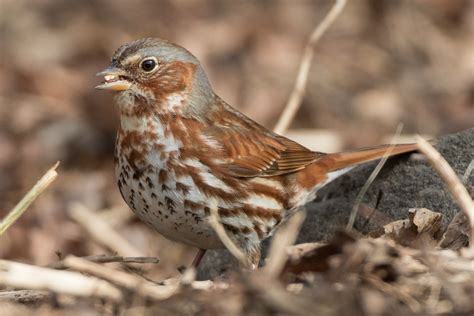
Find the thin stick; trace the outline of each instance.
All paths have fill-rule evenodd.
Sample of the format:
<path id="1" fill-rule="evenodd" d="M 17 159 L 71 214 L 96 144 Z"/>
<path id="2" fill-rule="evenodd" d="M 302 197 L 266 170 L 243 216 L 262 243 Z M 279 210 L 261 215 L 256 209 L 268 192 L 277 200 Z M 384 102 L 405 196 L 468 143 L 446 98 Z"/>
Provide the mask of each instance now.
<path id="1" fill-rule="evenodd" d="M 46 302 L 51 301 L 53 294 L 47 291 L 37 290 L 14 290 L 12 291 L 0 291 L 0 302 L 9 302 L 18 303 L 22 304 L 36 307 L 41 304 Z"/>
<path id="2" fill-rule="evenodd" d="M 274 129 L 275 132 L 282 135 L 288 128 L 300 106 L 305 92 L 308 79 L 309 72 L 314 54 L 314 49 L 318 41 L 342 11 L 346 3 L 346 0 L 336 0 L 334 5 L 322 21 L 316 26 L 311 35 L 305 48 L 304 54 L 301 60 L 295 85 L 283 112 L 282 113 Z"/>
<path id="3" fill-rule="evenodd" d="M 64 265 L 68 268 L 93 275 L 97 277 L 108 281 L 119 286 L 135 292 L 139 295 L 159 300 L 168 298 L 176 292 L 179 287 L 174 285 L 166 286 L 159 286 L 134 275 L 121 271 L 110 268 L 106 266 L 91 262 L 84 259 L 72 256 L 69 256 L 64 259 Z"/>
<path id="4" fill-rule="evenodd" d="M 0 260 L 0 285 L 9 287 L 33 290 L 49 290 L 58 293 L 66 294 L 83 297 L 98 297 L 107 298 L 118 302 L 123 298 L 121 291 L 107 282 L 94 277 L 88 277 L 76 272 L 68 271 L 61 271 L 10 261 L 4 260 Z"/>
<path id="5" fill-rule="evenodd" d="M 213 204 L 210 208 L 211 211 L 208 219 L 211 226 L 214 230 L 224 245 L 235 258 L 244 266 L 248 267 L 250 263 L 247 257 L 244 253 L 230 238 L 226 232 L 221 222 L 220 223 L 220 218 L 218 212 L 217 203 L 214 199 Z"/>
<path id="6" fill-rule="evenodd" d="M 64 259 L 64 263 L 66 267 L 74 270 L 89 274 L 108 281 L 118 286 L 134 292 L 141 296 L 157 300 L 160 300 L 168 298 L 176 293 L 180 288 L 183 285 L 175 279 L 170 280 L 170 279 L 164 281 L 165 285 L 158 285 L 154 283 L 137 276 L 83 259 L 78 257 L 69 256 Z M 213 288 L 225 288 L 227 284 L 217 284 L 211 281 L 190 281 L 190 283 L 186 285 L 194 289 L 207 290 Z"/>
<path id="7" fill-rule="evenodd" d="M 287 251 L 287 247 L 293 245 L 298 235 L 301 226 L 305 218 L 305 211 L 299 211 L 292 216 L 285 225 L 278 230 L 277 233 L 273 239 L 270 249 L 268 258 L 268 262 L 265 267 L 264 270 L 269 276 L 276 277 L 280 274 L 287 260 L 289 255 Z"/>
<path id="8" fill-rule="evenodd" d="M 22 215 L 36 198 L 56 179 L 57 175 L 56 169 L 59 164 L 59 160 L 55 165 L 48 170 L 43 176 L 33 187 L 8 214 L 0 223 L 0 236 Z"/>
<path id="9" fill-rule="evenodd" d="M 151 263 L 155 264 L 159 263 L 158 258 L 154 257 L 126 257 L 115 255 L 109 255 L 104 254 L 100 255 L 93 255 L 89 256 L 81 257 L 80 258 L 93 262 L 98 263 L 110 263 L 114 262 L 125 263 L 133 263 L 144 264 Z M 51 264 L 47 266 L 55 269 L 66 269 L 66 267 L 63 260 Z"/>
<path id="10" fill-rule="evenodd" d="M 465 184 L 466 184 L 471 174 L 474 169 L 474 158 L 470 163 L 465 171 L 464 176 L 463 174 L 462 183 Z"/>
<path id="11" fill-rule="evenodd" d="M 116 252 L 120 255 L 125 255 L 137 257 L 143 257 L 143 254 L 118 233 L 106 222 L 100 216 L 86 208 L 83 204 L 75 203 L 68 208 L 69 215 L 87 231 L 94 241 Z"/>
<path id="12" fill-rule="evenodd" d="M 375 179 L 390 156 L 394 149 L 396 144 L 396 140 L 399 136 L 401 132 L 403 127 L 402 122 L 398 126 L 394 136 L 392 138 L 390 145 L 382 158 L 379 162 L 376 167 L 373 171 L 356 197 L 354 205 L 352 210 L 350 216 L 348 223 L 345 230 L 352 230 L 363 198 L 365 195 L 368 189 Z"/>
<path id="13" fill-rule="evenodd" d="M 446 184 L 449 190 L 465 215 L 470 225 L 470 240 L 469 245 L 472 250 L 474 250 L 474 203 L 469 194 L 454 171 L 448 163 L 434 147 L 422 138 L 418 136 L 417 139 L 417 144 L 420 151 L 425 154 L 428 160 Z"/>

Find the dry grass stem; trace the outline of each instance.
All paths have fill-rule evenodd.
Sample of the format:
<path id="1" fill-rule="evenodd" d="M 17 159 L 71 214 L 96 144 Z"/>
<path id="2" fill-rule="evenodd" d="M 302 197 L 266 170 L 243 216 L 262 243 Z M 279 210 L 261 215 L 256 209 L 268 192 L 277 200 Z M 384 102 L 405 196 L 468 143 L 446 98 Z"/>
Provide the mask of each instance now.
<path id="1" fill-rule="evenodd" d="M 368 189 L 375 179 L 383 167 L 390 156 L 392 152 L 395 147 L 396 141 L 402 130 L 403 124 L 400 123 L 398 126 L 396 131 L 390 142 L 391 146 L 387 148 L 387 150 L 384 155 L 375 168 L 356 197 L 353 208 L 350 215 L 348 223 L 346 227 L 347 230 L 352 230 L 363 198 L 365 195 Z"/>
<path id="2" fill-rule="evenodd" d="M 469 245 L 471 249 L 474 249 L 474 203 L 469 194 L 454 171 L 448 163 L 434 147 L 422 138 L 418 136 L 417 141 L 418 147 L 421 152 L 426 155 L 427 159 L 445 182 L 449 190 L 467 217 L 470 227 L 470 238 Z"/>
<path id="3" fill-rule="evenodd" d="M 0 285 L 30 290 L 48 290 L 53 292 L 83 297 L 100 297 L 110 299 L 114 301 L 119 301 L 123 298 L 121 291 L 116 288 L 106 281 L 95 278 L 82 275 L 80 273 L 69 271 L 61 271 L 15 262 L 4 260 L 0 260 Z"/>
<path id="4" fill-rule="evenodd" d="M 97 277 L 108 281 L 116 285 L 133 291 L 142 296 L 158 300 L 164 299 L 169 297 L 175 293 L 177 289 L 177 285 L 159 286 L 151 282 L 145 280 L 137 276 L 121 271 L 117 270 L 80 258 L 72 256 L 69 256 L 64 259 L 64 266 L 73 270 L 90 274 Z"/>
<path id="5" fill-rule="evenodd" d="M 54 166 L 49 169 L 43 176 L 33 187 L 7 215 L 0 223 L 0 236 L 22 215 L 36 198 L 56 179 L 57 175 L 56 169 L 60 163 L 58 161 Z"/>
<path id="6" fill-rule="evenodd" d="M 264 269 L 265 273 L 270 276 L 276 277 L 280 274 L 284 267 L 288 257 L 287 247 L 293 245 L 298 235 L 301 226 L 306 216 L 305 211 L 299 211 L 292 216 L 285 225 L 280 228 L 277 233 L 273 238 L 268 257 L 269 258 Z"/>
<path id="7" fill-rule="evenodd" d="M 143 254 L 127 240 L 110 226 L 102 217 L 86 208 L 83 204 L 75 203 L 70 206 L 68 210 L 70 217 L 82 226 L 89 234 L 93 240 L 109 249 L 110 249 L 121 255 L 124 255 L 136 257 L 143 257 Z"/>
<path id="8" fill-rule="evenodd" d="M 216 200 L 211 206 L 210 211 L 209 222 L 212 227 L 224 245 L 229 251 L 239 262 L 242 266 L 248 267 L 250 263 L 247 257 L 241 249 L 231 240 L 220 221 L 220 218 L 218 213 Z"/>
<path id="9" fill-rule="evenodd" d="M 467 182 L 471 174 L 474 169 L 474 158 L 470 163 L 465 171 L 464 176 L 463 174 L 462 182 L 463 184 L 467 184 Z"/>
<path id="10" fill-rule="evenodd" d="M 157 284 L 132 274 L 107 267 L 78 257 L 69 256 L 64 259 L 64 264 L 67 268 L 92 275 L 99 278 L 110 282 L 118 286 L 134 292 L 140 296 L 156 300 L 162 300 L 168 298 L 177 293 L 181 285 L 178 279 L 168 280 L 164 282 L 164 285 L 157 285 Z M 187 285 L 194 289 L 207 290 L 215 287 L 218 288 L 224 288 L 219 286 L 210 281 L 191 281 Z"/>
<path id="11" fill-rule="evenodd" d="M 101 255 L 96 255 L 81 257 L 81 258 L 92 262 L 99 263 L 110 263 L 114 262 L 125 263 L 130 263 L 145 264 L 150 263 L 155 264 L 159 263 L 158 258 L 154 257 L 126 257 L 114 255 L 107 255 L 103 254 Z M 62 260 L 51 264 L 47 266 L 55 269 L 65 269 L 66 267 Z"/>
<path id="12" fill-rule="evenodd" d="M 275 133 L 282 134 L 287 130 L 300 106 L 305 92 L 308 79 L 308 76 L 314 54 L 314 49 L 318 41 L 342 11 L 346 3 L 346 0 L 336 0 L 334 5 L 322 21 L 316 26 L 311 35 L 305 48 L 304 54 L 301 60 L 294 88 L 293 89 L 288 101 L 274 129 Z"/>

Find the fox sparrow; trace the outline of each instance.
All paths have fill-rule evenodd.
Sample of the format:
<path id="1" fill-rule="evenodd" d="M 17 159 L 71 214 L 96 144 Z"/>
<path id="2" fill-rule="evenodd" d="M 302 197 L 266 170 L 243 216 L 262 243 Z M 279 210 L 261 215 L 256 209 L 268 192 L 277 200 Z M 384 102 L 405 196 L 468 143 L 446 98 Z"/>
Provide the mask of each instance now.
<path id="1" fill-rule="evenodd" d="M 104 82 L 95 88 L 115 91 L 120 114 L 120 121 L 115 150 L 115 164 L 117 183 L 124 200 L 141 219 L 167 238 L 200 248 L 193 264 L 197 265 L 207 249 L 223 248 L 222 243 L 206 219 L 210 213 L 210 208 L 216 205 L 223 226 L 230 237 L 246 254 L 254 266 L 259 262 L 261 241 L 270 236 L 279 224 L 307 202 L 314 198 L 317 190 L 355 165 L 381 158 L 387 150 L 387 145 L 361 150 L 330 154 L 312 151 L 293 141 L 268 130 L 233 108 L 215 94 L 199 61 L 185 49 L 161 39 L 145 38 L 123 45 L 114 53 L 110 67 L 97 74 L 104 77 Z M 391 154 L 398 154 L 414 150 L 415 144 L 397 145 Z"/>

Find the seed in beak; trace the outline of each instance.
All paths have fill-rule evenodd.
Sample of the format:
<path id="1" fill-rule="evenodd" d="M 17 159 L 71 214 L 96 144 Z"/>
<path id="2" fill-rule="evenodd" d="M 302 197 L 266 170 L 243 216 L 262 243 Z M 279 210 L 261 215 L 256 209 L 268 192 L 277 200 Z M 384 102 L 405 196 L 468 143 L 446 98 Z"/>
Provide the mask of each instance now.
<path id="1" fill-rule="evenodd" d="M 114 81 L 118 79 L 118 76 L 114 75 L 105 75 L 104 78 L 106 82 Z"/>

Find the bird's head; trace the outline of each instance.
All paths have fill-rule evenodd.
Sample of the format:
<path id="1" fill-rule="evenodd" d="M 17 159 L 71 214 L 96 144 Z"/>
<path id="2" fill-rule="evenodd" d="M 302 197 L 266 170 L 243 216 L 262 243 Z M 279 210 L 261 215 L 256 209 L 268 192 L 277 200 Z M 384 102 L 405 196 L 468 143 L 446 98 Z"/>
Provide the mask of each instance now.
<path id="1" fill-rule="evenodd" d="M 112 58 L 110 66 L 97 74 L 97 76 L 103 76 L 104 81 L 95 88 L 118 92 L 119 106 L 126 107 L 129 112 L 135 106 L 139 106 L 143 112 L 145 106 L 149 110 L 164 112 L 174 112 L 178 111 L 193 113 L 205 106 L 206 100 L 213 97 L 213 93 L 207 78 L 197 58 L 184 48 L 161 39 L 151 38 L 145 38 L 125 44 L 116 50 Z M 141 100 L 139 105 L 136 100 Z"/>

